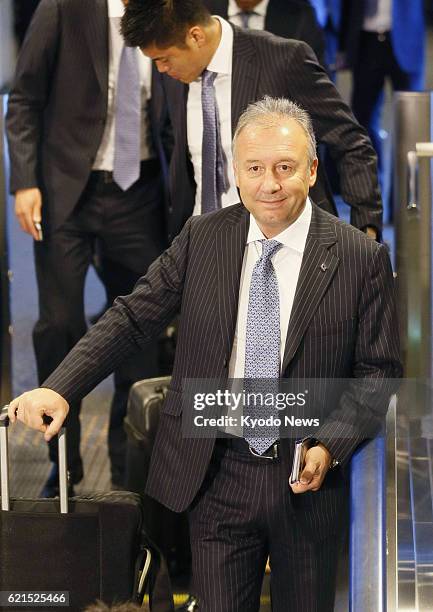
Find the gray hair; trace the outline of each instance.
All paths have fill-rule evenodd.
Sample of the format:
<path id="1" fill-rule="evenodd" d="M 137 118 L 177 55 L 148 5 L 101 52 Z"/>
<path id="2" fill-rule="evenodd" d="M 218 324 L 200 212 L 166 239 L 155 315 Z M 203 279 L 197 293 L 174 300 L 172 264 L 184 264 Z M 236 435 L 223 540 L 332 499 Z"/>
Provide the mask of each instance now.
<path id="1" fill-rule="evenodd" d="M 266 95 L 264 98 L 249 105 L 239 118 L 233 139 L 232 147 L 233 151 L 233 156 L 236 162 L 236 145 L 239 135 L 244 128 L 251 124 L 258 124 L 267 127 L 274 127 L 280 125 L 281 119 L 293 119 L 301 126 L 307 136 L 308 144 L 308 159 L 310 166 L 317 157 L 316 148 L 316 140 L 310 115 L 302 108 L 294 102 L 284 98 L 274 98 Z"/>

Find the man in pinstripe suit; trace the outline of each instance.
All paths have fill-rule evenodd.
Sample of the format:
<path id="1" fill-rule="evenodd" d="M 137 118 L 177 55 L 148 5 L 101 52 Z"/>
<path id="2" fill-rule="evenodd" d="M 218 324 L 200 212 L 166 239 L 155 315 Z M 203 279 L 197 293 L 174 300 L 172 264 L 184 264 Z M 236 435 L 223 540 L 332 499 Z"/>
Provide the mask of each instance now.
<path id="1" fill-rule="evenodd" d="M 13 422 L 16 417 L 51 437 L 60 429 L 70 403 L 84 395 L 116 366 L 155 336 L 180 308 L 181 320 L 173 377 L 162 412 L 146 491 L 175 512 L 189 509 L 195 592 L 204 611 L 257 611 L 265 561 L 270 554 L 273 610 L 332 611 L 333 605 L 338 544 L 345 527 L 348 490 L 347 466 L 354 449 L 377 428 L 385 410 L 368 385 L 379 382 L 387 391 L 387 380 L 401 374 L 392 271 L 385 247 L 313 205 L 307 195 L 316 178 L 315 139 L 307 113 L 287 100 L 267 98 L 250 106 L 241 118 L 235 136 L 235 171 L 243 203 L 209 214 L 190 218 L 170 248 L 154 263 L 129 296 L 121 297 L 44 383 L 45 388 L 25 393 L 11 403 L 9 414 Z M 242 437 L 186 439 L 182 433 L 184 379 L 224 379 L 243 375 L 243 361 L 247 348 L 245 311 L 253 267 L 260 261 L 260 249 L 271 240 L 282 244 L 272 260 L 280 297 L 281 334 L 278 355 L 282 379 L 318 379 L 353 378 L 342 395 L 331 400 L 327 391 L 317 399 L 317 413 L 323 415 L 299 482 L 289 487 L 288 477 L 293 456 L 293 443 L 287 439 L 278 440 L 258 456 Z M 48 428 L 40 418 L 44 413 L 54 418 Z"/>
<path id="2" fill-rule="evenodd" d="M 171 199 L 167 207 L 168 234 L 171 239 L 178 233 L 190 215 L 202 213 L 202 143 L 208 135 L 202 127 L 202 108 L 200 92 L 206 70 L 216 74 L 214 86 L 220 126 L 221 142 L 227 162 L 225 168 L 229 187 L 220 194 L 220 205 L 224 207 L 239 201 L 231 163 L 231 141 L 238 118 L 249 103 L 266 95 L 294 100 L 311 114 L 318 140 L 326 144 L 339 172 L 342 198 L 351 206 L 351 223 L 376 238 L 381 229 L 382 207 L 377 181 L 375 152 L 365 132 L 358 124 L 308 45 L 301 41 L 282 39 L 263 31 L 240 29 L 220 17 L 212 17 L 200 0 L 178 0 L 171 2 L 156 0 L 129 0 L 122 22 L 122 32 L 127 44 L 140 47 L 144 54 L 151 58 L 162 75 L 160 86 L 153 92 L 161 107 L 166 107 L 173 128 L 174 144 L 170 159 L 169 188 Z M 337 216 L 337 212 L 320 165 L 318 179 L 312 190 L 312 197 L 318 206 Z"/>

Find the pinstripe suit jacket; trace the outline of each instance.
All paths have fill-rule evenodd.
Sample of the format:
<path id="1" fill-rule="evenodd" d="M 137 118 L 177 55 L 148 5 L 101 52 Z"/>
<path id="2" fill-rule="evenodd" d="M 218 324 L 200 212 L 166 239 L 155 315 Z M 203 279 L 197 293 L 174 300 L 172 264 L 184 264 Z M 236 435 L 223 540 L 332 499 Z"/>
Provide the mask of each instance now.
<path id="1" fill-rule="evenodd" d="M 233 133 L 239 117 L 248 104 L 266 95 L 289 98 L 297 102 L 311 114 L 315 131 L 319 141 L 327 144 L 338 165 L 342 196 L 351 207 L 351 223 L 360 229 L 369 224 L 381 229 L 382 209 L 376 174 L 376 155 L 364 130 L 358 124 L 323 69 L 318 63 L 309 46 L 302 42 L 280 38 L 263 31 L 244 30 L 232 25 L 234 29 L 231 116 Z M 158 99 L 157 106 L 167 105 L 174 136 L 174 146 L 171 156 L 169 174 L 171 201 L 168 206 L 167 220 L 170 237 L 175 236 L 192 213 L 195 195 L 195 185 L 192 166 L 188 151 L 186 114 L 188 86 L 162 74 L 160 88 L 154 90 Z M 332 213 L 336 212 L 333 203 L 329 201 L 324 183 L 319 174 L 318 180 L 310 195 L 318 206 Z"/>
<path id="2" fill-rule="evenodd" d="M 311 5 L 303 0 L 270 0 L 266 10 L 265 21 L 263 29 L 276 35 L 286 38 L 304 41 L 311 46 L 320 62 L 323 66 L 324 58 L 325 44 L 323 32 L 317 21 L 315 11 Z M 219 15 L 228 21 L 228 0 L 204 0 L 204 4 L 212 14 Z"/>
<path id="3" fill-rule="evenodd" d="M 150 268 L 130 296 L 118 298 L 114 306 L 86 335 L 44 384 L 60 393 L 69 401 L 82 397 L 125 358 L 158 334 L 177 311 L 181 309 L 179 336 L 171 385 L 163 408 L 148 481 L 148 493 L 172 509 L 182 511 L 191 504 L 205 476 L 214 447 L 214 439 L 187 439 L 182 437 L 182 389 L 185 378 L 227 378 L 236 321 L 240 277 L 249 223 L 249 215 L 241 203 L 211 214 L 190 218 L 172 245 Z M 284 377 L 315 378 L 365 377 L 374 380 L 399 376 L 400 370 L 392 271 L 385 247 L 368 238 L 361 232 L 314 206 L 287 336 L 282 369 Z M 338 404 L 319 406 L 326 418 L 316 435 L 344 465 L 357 445 L 368 435 L 382 410 L 366 395 L 363 402 L 349 392 Z M 328 474 L 321 491 L 293 497 L 293 507 L 302 509 L 301 515 L 315 535 L 326 533 L 333 528 L 347 493 L 343 469 Z M 283 440 L 283 478 L 287 480 L 292 444 Z"/>

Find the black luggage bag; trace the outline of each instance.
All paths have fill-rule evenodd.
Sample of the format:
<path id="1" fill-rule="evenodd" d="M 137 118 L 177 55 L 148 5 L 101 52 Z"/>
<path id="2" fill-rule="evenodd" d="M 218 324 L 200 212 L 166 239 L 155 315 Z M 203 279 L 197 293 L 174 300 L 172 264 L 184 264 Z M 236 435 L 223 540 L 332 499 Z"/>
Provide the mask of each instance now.
<path id="1" fill-rule="evenodd" d="M 144 533 L 141 499 L 133 493 L 118 491 L 90 496 L 79 496 L 67 499 L 66 437 L 63 429 L 59 436 L 60 499 L 9 499 L 9 485 L 7 451 L 7 433 L 8 419 L 3 408 L 0 420 L 1 481 L 0 548 L 0 590 L 5 601 L 0 601 L 0 610 L 10 610 L 13 603 L 24 610 L 48 610 L 54 605 L 76 612 L 98 599 L 110 604 L 130 600 L 141 603 L 147 583 L 151 580 L 151 588 L 157 588 L 159 600 L 151 609 L 163 612 L 173 609 L 169 581 L 163 561 Z"/>
<path id="2" fill-rule="evenodd" d="M 171 575 L 186 574 L 190 572 L 191 558 L 188 524 L 186 513 L 179 514 L 171 511 L 144 494 L 149 468 L 150 460 L 159 420 L 160 409 L 165 397 L 170 380 L 169 376 L 137 381 L 131 388 L 128 400 L 127 413 L 123 424 L 127 433 L 126 470 L 125 484 L 128 490 L 138 493 L 142 496 L 145 510 L 145 528 L 150 537 L 161 550 L 166 560 Z"/>

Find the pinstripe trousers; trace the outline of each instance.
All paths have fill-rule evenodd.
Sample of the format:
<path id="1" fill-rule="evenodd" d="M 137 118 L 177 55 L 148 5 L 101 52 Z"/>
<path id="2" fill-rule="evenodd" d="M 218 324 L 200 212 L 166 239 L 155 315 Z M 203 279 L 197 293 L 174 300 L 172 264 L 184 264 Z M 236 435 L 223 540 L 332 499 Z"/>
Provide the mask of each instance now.
<path id="1" fill-rule="evenodd" d="M 341 538 L 335 536 L 319 541 L 313 541 L 299 526 L 291 503 L 288 479 L 288 467 L 279 460 L 258 459 L 225 447 L 221 440 L 216 446 L 205 480 L 189 511 L 193 574 L 193 591 L 199 600 L 200 610 L 204 612 L 257 612 L 260 607 L 260 596 L 266 561 L 269 554 L 271 569 L 271 595 L 273 612 L 332 612 L 334 608 L 337 562 Z"/>

